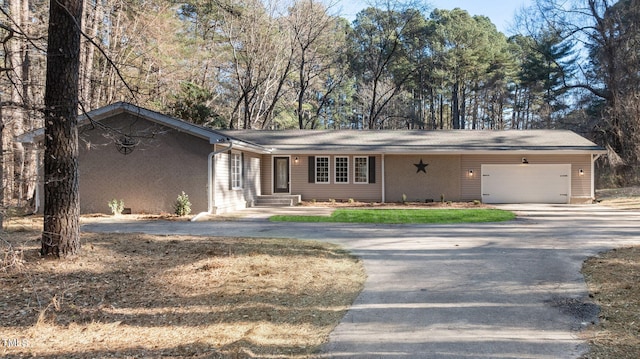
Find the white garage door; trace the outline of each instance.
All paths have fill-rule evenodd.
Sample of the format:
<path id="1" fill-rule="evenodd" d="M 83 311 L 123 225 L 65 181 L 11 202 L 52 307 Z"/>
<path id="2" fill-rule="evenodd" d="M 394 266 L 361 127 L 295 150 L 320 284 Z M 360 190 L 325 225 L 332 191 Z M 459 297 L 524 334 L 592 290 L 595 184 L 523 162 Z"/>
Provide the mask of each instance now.
<path id="1" fill-rule="evenodd" d="M 520 165 L 482 165 L 482 178 L 481 183 L 482 197 L 483 203 L 569 203 L 571 180 L 570 176 L 571 164 L 522 164 Z"/>

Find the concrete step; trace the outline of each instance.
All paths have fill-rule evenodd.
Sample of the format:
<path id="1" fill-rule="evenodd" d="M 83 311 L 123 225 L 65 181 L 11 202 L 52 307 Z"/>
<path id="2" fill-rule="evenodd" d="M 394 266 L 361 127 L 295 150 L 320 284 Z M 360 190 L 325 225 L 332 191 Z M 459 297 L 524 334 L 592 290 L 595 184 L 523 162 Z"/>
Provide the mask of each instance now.
<path id="1" fill-rule="evenodd" d="M 276 207 L 281 207 L 294 206 L 298 204 L 301 200 L 300 195 L 275 195 L 271 196 L 258 196 L 255 202 L 255 206 Z"/>

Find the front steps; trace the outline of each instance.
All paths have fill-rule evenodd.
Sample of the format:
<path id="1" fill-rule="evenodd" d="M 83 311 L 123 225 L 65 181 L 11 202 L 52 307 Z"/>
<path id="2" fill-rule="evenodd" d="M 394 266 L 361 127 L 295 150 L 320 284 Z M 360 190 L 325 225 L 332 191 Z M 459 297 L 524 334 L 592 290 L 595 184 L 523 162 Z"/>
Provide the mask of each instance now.
<path id="1" fill-rule="evenodd" d="M 265 195 L 263 196 L 258 196 L 255 202 L 255 206 L 262 207 L 286 207 L 298 205 L 301 201 L 301 195 Z"/>

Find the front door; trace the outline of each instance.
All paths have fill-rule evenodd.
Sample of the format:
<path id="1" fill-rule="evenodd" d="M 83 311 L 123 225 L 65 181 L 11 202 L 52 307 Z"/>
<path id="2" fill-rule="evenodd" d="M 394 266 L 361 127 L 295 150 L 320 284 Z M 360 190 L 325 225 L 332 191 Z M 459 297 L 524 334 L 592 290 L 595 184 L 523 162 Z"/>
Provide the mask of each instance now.
<path id="1" fill-rule="evenodd" d="M 289 193 L 290 191 L 289 182 L 290 184 L 289 163 L 289 157 L 274 157 L 274 193 Z"/>

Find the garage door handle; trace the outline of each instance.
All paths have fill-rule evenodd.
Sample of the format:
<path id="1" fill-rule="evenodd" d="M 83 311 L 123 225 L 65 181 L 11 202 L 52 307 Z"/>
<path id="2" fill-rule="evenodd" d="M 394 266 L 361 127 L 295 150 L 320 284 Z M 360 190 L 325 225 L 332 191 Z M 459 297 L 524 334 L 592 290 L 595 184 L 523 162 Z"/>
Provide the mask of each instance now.
<path id="1" fill-rule="evenodd" d="M 560 194 L 560 196 L 564 196 L 566 197 L 569 195 L 567 194 Z"/>
<path id="2" fill-rule="evenodd" d="M 568 177 L 568 175 L 560 175 L 560 177 Z"/>

